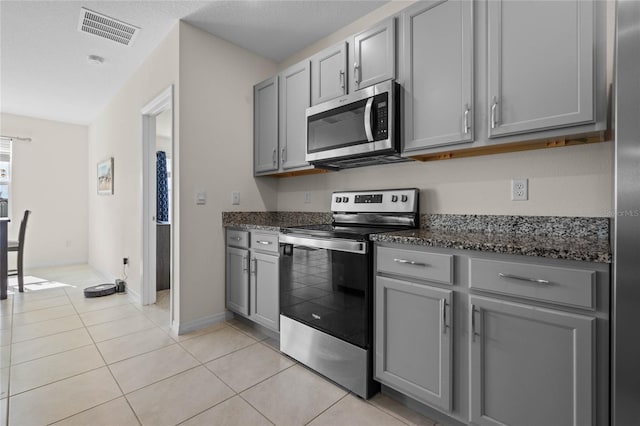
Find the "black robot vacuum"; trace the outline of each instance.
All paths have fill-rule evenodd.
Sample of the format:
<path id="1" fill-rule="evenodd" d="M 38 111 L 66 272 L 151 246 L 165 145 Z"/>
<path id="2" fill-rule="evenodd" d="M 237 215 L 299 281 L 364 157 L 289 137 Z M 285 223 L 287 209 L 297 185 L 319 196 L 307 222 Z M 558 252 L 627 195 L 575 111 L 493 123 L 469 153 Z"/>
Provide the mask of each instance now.
<path id="1" fill-rule="evenodd" d="M 99 285 L 92 286 L 84 289 L 84 297 L 91 298 L 105 296 L 113 294 L 116 292 L 116 284 L 101 284 Z"/>

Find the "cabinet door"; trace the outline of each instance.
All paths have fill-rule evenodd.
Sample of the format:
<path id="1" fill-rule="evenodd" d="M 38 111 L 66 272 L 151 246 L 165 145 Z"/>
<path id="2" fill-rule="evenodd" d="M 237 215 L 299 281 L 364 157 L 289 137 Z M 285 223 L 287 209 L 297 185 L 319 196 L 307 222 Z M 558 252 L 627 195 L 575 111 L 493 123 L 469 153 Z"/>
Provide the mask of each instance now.
<path id="1" fill-rule="evenodd" d="M 278 78 L 279 77 L 275 76 L 254 86 L 254 174 L 258 174 L 266 172 L 278 170 Z"/>
<path id="2" fill-rule="evenodd" d="M 310 66 L 309 61 L 304 61 L 291 67 L 280 73 L 279 117 L 280 121 L 279 126 L 280 158 L 282 169 L 288 169 L 309 166 L 305 160 L 306 148 L 306 110 L 310 105 Z"/>
<path id="3" fill-rule="evenodd" d="M 594 318 L 507 302 L 471 296 L 470 377 L 471 387 L 470 406 L 470 420 L 477 425 L 529 425 L 580 426 L 593 424 L 594 366 L 593 362 L 595 322 Z"/>
<path id="4" fill-rule="evenodd" d="M 395 18 L 390 18 L 370 29 L 360 33 L 354 36 L 354 51 L 355 53 L 353 75 L 353 86 L 356 90 L 370 86 L 389 79 L 395 79 L 396 75 L 395 70 Z"/>
<path id="5" fill-rule="evenodd" d="M 252 252 L 251 285 L 251 318 L 262 325 L 275 331 L 279 331 L 279 260 L 278 256 Z"/>
<path id="6" fill-rule="evenodd" d="M 375 374 L 377 380 L 424 403 L 435 405 L 447 411 L 451 410 L 451 377 L 452 354 L 451 350 L 452 310 L 452 291 L 378 276 L 376 280 L 375 321 Z"/>
<path id="7" fill-rule="evenodd" d="M 497 0 L 488 2 L 488 80 L 489 136 L 497 136 L 592 122 L 594 118 L 594 45 L 595 39 L 594 2 L 590 0 L 538 1 L 527 1 Z"/>
<path id="8" fill-rule="evenodd" d="M 248 271 L 249 251 L 232 247 L 227 247 L 226 252 L 226 305 L 228 309 L 246 316 L 249 316 L 249 276 Z"/>
<path id="9" fill-rule="evenodd" d="M 347 94 L 347 43 L 343 42 L 317 53 L 311 59 L 312 105 L 327 101 Z"/>
<path id="10" fill-rule="evenodd" d="M 473 137 L 473 10 L 471 0 L 450 0 L 421 2 L 405 10 L 402 15 L 402 81 L 406 90 L 405 103 L 405 151 L 414 150 L 447 144 L 472 141 Z"/>

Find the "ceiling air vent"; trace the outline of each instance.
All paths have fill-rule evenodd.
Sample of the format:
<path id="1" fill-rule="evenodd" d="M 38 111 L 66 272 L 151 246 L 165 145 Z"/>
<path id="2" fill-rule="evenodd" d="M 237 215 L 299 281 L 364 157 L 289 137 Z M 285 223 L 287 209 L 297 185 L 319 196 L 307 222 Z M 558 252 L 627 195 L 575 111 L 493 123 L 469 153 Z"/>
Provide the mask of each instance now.
<path id="1" fill-rule="evenodd" d="M 87 9 L 81 7 L 81 12 L 78 27 L 79 31 L 91 34 L 128 46 L 132 44 L 138 34 L 139 28 Z"/>

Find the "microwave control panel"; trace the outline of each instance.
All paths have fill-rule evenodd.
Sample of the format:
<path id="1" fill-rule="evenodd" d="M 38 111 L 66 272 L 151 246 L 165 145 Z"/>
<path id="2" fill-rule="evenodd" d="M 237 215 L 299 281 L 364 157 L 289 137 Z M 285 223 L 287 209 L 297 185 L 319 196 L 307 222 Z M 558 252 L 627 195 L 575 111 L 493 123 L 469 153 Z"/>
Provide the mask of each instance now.
<path id="1" fill-rule="evenodd" d="M 375 98 L 375 117 L 374 136 L 374 140 L 383 140 L 388 138 L 388 114 L 389 110 L 388 105 L 388 96 L 385 92 L 384 94 L 376 95 Z"/>

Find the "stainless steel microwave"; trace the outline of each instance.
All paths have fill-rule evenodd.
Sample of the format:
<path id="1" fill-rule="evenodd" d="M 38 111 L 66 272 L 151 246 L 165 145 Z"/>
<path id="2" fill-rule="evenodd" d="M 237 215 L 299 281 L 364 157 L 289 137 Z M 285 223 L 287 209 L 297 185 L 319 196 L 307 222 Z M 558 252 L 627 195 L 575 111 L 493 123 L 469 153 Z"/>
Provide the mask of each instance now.
<path id="1" fill-rule="evenodd" d="M 320 167 L 338 169 L 401 161 L 406 161 L 400 157 L 400 98 L 399 84 L 390 80 L 328 102 L 313 106 L 306 110 L 307 130 L 307 142 L 306 161 Z"/>

